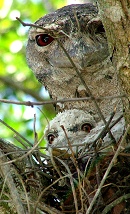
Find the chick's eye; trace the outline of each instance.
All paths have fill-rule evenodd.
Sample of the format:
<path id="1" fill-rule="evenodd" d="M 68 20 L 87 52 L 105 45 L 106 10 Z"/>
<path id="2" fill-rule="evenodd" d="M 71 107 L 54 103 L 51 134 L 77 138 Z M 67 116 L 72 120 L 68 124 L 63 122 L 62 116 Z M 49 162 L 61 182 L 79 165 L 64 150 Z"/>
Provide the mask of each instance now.
<path id="1" fill-rule="evenodd" d="M 54 39 L 54 38 L 47 34 L 40 34 L 36 36 L 36 42 L 38 46 L 46 46 L 50 44 Z"/>
<path id="2" fill-rule="evenodd" d="M 89 133 L 92 128 L 93 128 L 91 124 L 87 123 L 86 123 L 81 126 L 81 130 L 86 132 Z"/>
<path id="3" fill-rule="evenodd" d="M 55 135 L 51 134 L 48 135 L 48 140 L 49 144 L 52 144 L 55 138 Z"/>

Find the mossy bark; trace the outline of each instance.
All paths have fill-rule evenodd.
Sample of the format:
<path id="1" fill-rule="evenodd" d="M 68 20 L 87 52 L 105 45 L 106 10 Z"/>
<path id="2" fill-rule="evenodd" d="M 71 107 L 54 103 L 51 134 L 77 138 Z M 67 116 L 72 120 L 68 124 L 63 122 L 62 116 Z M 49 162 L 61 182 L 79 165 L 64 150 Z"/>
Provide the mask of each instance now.
<path id="1" fill-rule="evenodd" d="M 130 124 L 130 1 L 128 0 L 99 0 L 99 10 L 100 14 L 106 33 L 108 41 L 109 48 L 111 59 L 113 64 L 116 69 L 120 86 L 121 93 L 125 94 L 127 96 L 123 99 L 124 111 L 124 115 L 126 122 L 127 125 Z"/>

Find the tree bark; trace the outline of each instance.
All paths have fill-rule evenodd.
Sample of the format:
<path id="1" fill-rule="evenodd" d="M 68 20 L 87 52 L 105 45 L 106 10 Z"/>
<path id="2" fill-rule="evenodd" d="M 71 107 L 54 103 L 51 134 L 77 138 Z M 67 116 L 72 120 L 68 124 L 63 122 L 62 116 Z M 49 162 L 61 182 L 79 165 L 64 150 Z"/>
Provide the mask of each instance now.
<path id="1" fill-rule="evenodd" d="M 125 94 L 126 96 L 123 100 L 124 112 L 124 116 L 126 121 L 126 125 L 130 124 L 130 1 L 128 0 L 99 0 L 98 2 L 99 8 L 99 12 L 106 32 L 110 54 L 113 65 L 116 69 L 120 86 L 121 92 Z"/>

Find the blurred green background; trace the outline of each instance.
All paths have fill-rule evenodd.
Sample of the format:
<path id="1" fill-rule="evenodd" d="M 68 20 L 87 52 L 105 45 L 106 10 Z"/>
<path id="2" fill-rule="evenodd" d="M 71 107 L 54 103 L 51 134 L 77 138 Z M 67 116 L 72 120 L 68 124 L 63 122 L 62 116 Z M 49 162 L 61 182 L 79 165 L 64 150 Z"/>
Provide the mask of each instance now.
<path id="1" fill-rule="evenodd" d="M 44 88 L 36 79 L 32 71 L 28 67 L 26 61 L 25 55 L 27 39 L 27 35 L 29 27 L 23 27 L 16 19 L 16 17 L 20 17 L 24 22 L 31 23 L 35 22 L 38 18 L 67 4 L 67 1 L 63 0 L 52 0 L 48 1 L 44 0 L 1 0 L 0 3 L 0 99 L 5 99 L 17 101 L 40 101 L 49 99 L 49 95 Z M 8 104 L 0 102 L 0 118 L 19 133 L 27 139 L 33 144 L 34 142 L 34 133 L 33 129 L 34 123 L 34 114 L 36 114 L 36 129 L 38 136 L 38 140 L 42 137 L 44 129 L 47 123 L 47 119 L 45 118 L 52 119 L 55 115 L 54 109 L 52 105 L 41 106 L 39 107 L 44 113 L 41 112 L 38 108 L 38 106 L 30 107 L 22 105 Z M 21 146 L 19 142 L 14 138 L 14 134 L 11 130 L 1 123 L 0 124 L 0 138 L 3 138 L 12 142 L 16 145 Z M 44 146 L 44 141 L 41 145 Z"/>

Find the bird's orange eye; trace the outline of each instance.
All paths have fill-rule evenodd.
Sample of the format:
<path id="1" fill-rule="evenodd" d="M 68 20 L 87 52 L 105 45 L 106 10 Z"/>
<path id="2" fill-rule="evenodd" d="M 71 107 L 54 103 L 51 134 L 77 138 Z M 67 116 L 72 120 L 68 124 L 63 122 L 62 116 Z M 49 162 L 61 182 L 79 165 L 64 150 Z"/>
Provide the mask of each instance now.
<path id="1" fill-rule="evenodd" d="M 86 132 L 89 133 L 92 128 L 93 128 L 91 124 L 87 123 L 86 123 L 81 126 L 81 130 Z"/>
<path id="2" fill-rule="evenodd" d="M 46 46 L 50 44 L 54 39 L 54 38 L 47 34 L 40 34 L 36 36 L 36 42 L 38 46 Z"/>
<path id="3" fill-rule="evenodd" d="M 46 137 L 48 137 L 48 140 L 49 144 L 52 144 L 55 138 L 55 135 L 51 134 L 50 134 Z"/>

